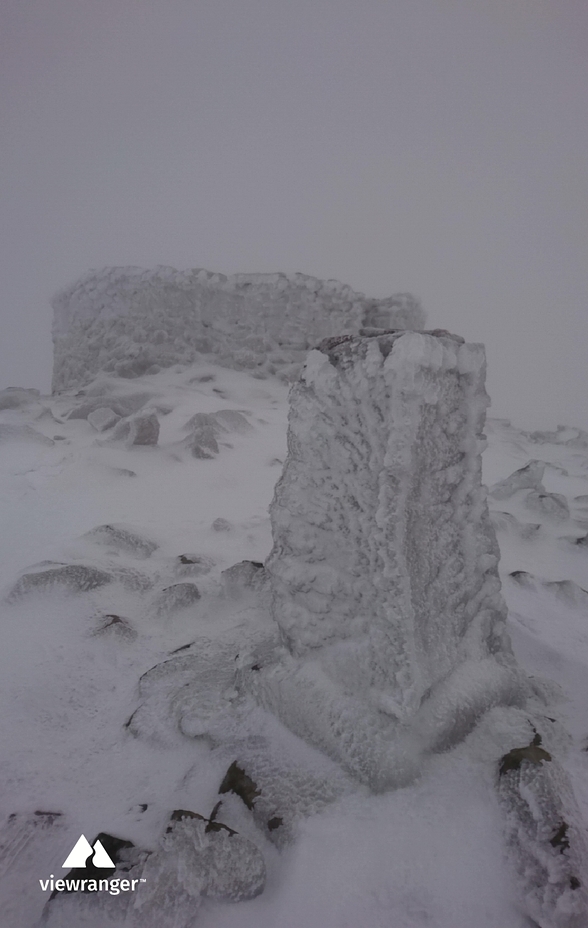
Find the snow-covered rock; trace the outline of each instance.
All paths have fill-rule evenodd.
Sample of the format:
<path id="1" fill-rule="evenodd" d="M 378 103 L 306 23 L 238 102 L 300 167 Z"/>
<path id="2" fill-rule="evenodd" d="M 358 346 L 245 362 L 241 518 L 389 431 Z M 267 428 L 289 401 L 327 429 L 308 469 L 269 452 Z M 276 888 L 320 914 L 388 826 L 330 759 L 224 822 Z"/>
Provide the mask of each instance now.
<path id="1" fill-rule="evenodd" d="M 580 815 L 568 778 L 556 758 L 542 746 L 542 736 L 536 733 L 530 743 L 510 750 L 501 760 L 498 782 L 498 795 L 505 812 L 506 824 L 507 852 L 517 876 L 517 887 L 525 910 L 538 924 L 547 928 L 584 928 L 587 922 L 586 866 L 588 859 L 583 831 L 579 824 Z"/>
<path id="2" fill-rule="evenodd" d="M 566 498 L 562 494 L 550 493 L 544 490 L 530 490 L 526 495 L 524 501 L 525 507 L 531 511 L 542 514 L 552 521 L 564 521 L 568 519 L 570 514 L 568 504 Z"/>
<path id="3" fill-rule="evenodd" d="M 179 609 L 187 608 L 197 602 L 202 597 L 196 584 L 189 582 L 179 582 L 163 589 L 157 596 L 155 602 L 155 608 L 158 615 L 163 616 L 167 616 Z"/>
<path id="4" fill-rule="evenodd" d="M 519 489 L 532 489 L 545 492 L 542 483 L 542 481 L 546 466 L 545 462 L 533 460 L 494 486 L 490 491 L 491 496 L 497 500 L 503 500 L 509 498 Z"/>
<path id="5" fill-rule="evenodd" d="M 337 281 L 323 281 L 301 274 L 239 274 L 227 276 L 198 269 L 179 271 L 164 266 L 149 270 L 133 267 L 118 267 L 92 271 L 56 295 L 53 301 L 55 358 L 53 388 L 56 392 L 86 383 L 100 370 L 110 371 L 128 379 L 178 364 L 191 363 L 200 353 L 211 353 L 225 366 L 271 372 L 282 370 L 294 377 L 308 348 L 324 337 L 345 331 L 357 333 L 363 325 L 377 325 L 386 328 L 421 328 L 425 317 L 418 301 L 409 294 L 398 294 L 382 300 L 369 299 Z"/>
<path id="6" fill-rule="evenodd" d="M 31 388 L 9 387 L 0 391 L 0 410 L 10 409 L 14 409 L 26 406 L 39 401 L 40 396 L 39 390 Z"/>
<path id="7" fill-rule="evenodd" d="M 159 436 L 159 422 L 155 413 L 139 414 L 133 417 L 129 421 L 129 431 L 127 441 L 128 446 L 153 446 L 157 444 Z"/>
<path id="8" fill-rule="evenodd" d="M 97 431 L 102 432 L 114 426 L 121 418 L 109 407 L 100 407 L 87 415 L 87 420 Z"/>
<path id="9" fill-rule="evenodd" d="M 165 920 L 164 924 L 174 928 L 192 928 L 202 896 L 221 901 L 236 902 L 253 899 L 263 891 L 266 879 L 266 869 L 263 856 L 255 844 L 216 819 L 215 810 L 209 819 L 188 810 L 175 810 L 156 851 L 149 857 L 143 870 L 146 883 L 144 891 L 136 900 L 136 925 L 146 928 L 161 928 L 163 912 Z"/>
<path id="10" fill-rule="evenodd" d="M 113 580 L 112 574 L 94 567 L 81 564 L 72 564 L 54 567 L 47 570 L 37 571 L 23 574 L 13 587 L 8 596 L 8 601 L 12 602 L 29 593 L 38 592 L 44 593 L 53 589 L 61 589 L 72 592 L 81 593 L 96 589 L 109 583 Z"/>
<path id="11" fill-rule="evenodd" d="M 114 396 L 107 394 L 101 394 L 84 399 L 81 403 L 78 403 L 68 412 L 67 419 L 87 419 L 90 414 L 101 408 L 109 408 L 120 417 L 127 417 L 139 411 L 151 398 L 151 394 L 147 393 L 130 394 Z"/>
<path id="12" fill-rule="evenodd" d="M 147 558 L 157 549 L 158 545 L 144 534 L 138 532 L 127 526 L 118 524 L 104 524 L 96 527 L 85 534 L 84 538 L 93 543 L 139 558 Z"/>

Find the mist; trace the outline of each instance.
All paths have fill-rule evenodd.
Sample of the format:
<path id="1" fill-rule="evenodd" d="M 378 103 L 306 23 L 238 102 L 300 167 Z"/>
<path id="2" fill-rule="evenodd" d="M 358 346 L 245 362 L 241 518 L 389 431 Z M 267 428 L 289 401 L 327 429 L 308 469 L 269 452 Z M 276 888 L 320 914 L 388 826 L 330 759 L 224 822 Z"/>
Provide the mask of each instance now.
<path id="1" fill-rule="evenodd" d="M 0 13 L 1 208 L 2 230 L 0 385 L 33 386 L 49 392 L 52 359 L 50 298 L 55 291 L 90 268 L 111 265 L 201 267 L 226 273 L 282 270 L 338 279 L 373 297 L 411 290 L 422 300 L 431 326 L 446 328 L 487 346 L 491 415 L 510 418 L 523 427 L 552 427 L 559 422 L 588 427 L 585 368 L 588 339 L 587 287 L 588 7 L 577 0 L 473 0 L 297 0 L 50 0 L 46 3 L 5 0 Z"/>

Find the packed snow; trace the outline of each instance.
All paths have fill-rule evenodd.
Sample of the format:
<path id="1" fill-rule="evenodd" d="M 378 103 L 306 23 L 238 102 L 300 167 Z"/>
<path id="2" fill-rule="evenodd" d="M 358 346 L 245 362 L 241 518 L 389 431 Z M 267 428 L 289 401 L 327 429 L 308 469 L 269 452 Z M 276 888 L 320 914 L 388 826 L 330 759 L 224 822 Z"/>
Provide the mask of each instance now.
<path id="1" fill-rule="evenodd" d="M 162 928 L 316 928 L 521 928 L 584 925 L 566 904 L 583 893 L 588 874 L 572 871 L 588 823 L 588 545 L 588 444 L 577 429 L 530 435 L 504 421 L 489 420 L 483 462 L 490 514 L 500 548 L 499 570 L 514 654 L 535 696 L 532 708 L 495 704 L 458 744 L 428 753 L 404 785 L 377 793 L 318 744 L 304 739 L 256 698 L 257 682 L 284 653 L 284 633 L 272 615 L 274 556 L 269 509 L 287 454 L 288 386 L 268 372 L 230 369 L 228 361 L 204 354 L 191 363 L 128 379 L 100 369 L 78 393 L 0 395 L 1 614 L 4 642 L 0 655 L 2 716 L 0 891 L 1 928 L 158 925 Z M 82 833 L 92 842 L 101 834 L 122 840 L 111 846 L 116 876 L 148 879 L 131 894 L 50 894 L 38 882 L 68 875 L 61 865 Z M 306 377 L 326 378 L 330 359 L 319 351 L 309 359 Z M 424 664 L 416 653 L 413 666 L 430 686 L 444 668 Z M 412 681 L 407 680 L 383 713 L 393 723 Z M 520 806 L 533 792 L 532 778 L 545 770 L 540 802 Z M 352 698 L 346 725 L 366 724 Z M 316 675 L 309 670 L 306 697 L 312 705 Z M 442 353 L 460 352 L 457 344 L 439 337 Z M 533 850 L 543 841 L 551 856 L 539 862 Z M 528 494 L 564 502 L 556 509 Z M 449 635 L 446 653 L 451 667 L 455 648 Z M 315 701 L 317 716 L 326 713 L 324 697 Z M 528 885 L 546 871 L 545 886 Z M 367 559 L 372 540 L 361 535 Z M 568 818 L 552 820 L 559 806 Z"/>

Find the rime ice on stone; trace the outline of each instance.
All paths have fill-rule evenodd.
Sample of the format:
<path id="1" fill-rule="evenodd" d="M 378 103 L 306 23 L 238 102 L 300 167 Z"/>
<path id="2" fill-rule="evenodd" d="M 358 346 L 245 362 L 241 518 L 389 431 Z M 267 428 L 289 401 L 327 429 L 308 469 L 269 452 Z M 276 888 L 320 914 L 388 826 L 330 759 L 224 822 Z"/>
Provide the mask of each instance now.
<path id="1" fill-rule="evenodd" d="M 484 388 L 485 360 L 482 345 L 468 345 L 447 333 L 394 332 L 375 336 L 329 339 L 309 355 L 301 379 L 292 389 L 287 461 L 271 507 L 274 546 L 266 566 L 273 590 L 273 613 L 286 646 L 282 659 L 259 679 L 258 695 L 287 725 L 337 759 L 359 777 L 379 787 L 411 779 L 415 759 L 423 750 L 442 748 L 460 739 L 492 704 L 520 702 L 524 688 L 503 632 L 505 613 L 497 571 L 498 550 L 481 483 L 481 441 L 488 398 Z"/>
<path id="2" fill-rule="evenodd" d="M 63 390 L 89 381 L 101 369 L 129 379 L 177 364 L 192 363 L 200 353 L 213 353 L 217 362 L 236 369 L 280 372 L 289 379 L 298 371 L 308 349 L 325 337 L 341 331 L 358 332 L 363 325 L 419 329 L 424 323 L 424 314 L 418 300 L 409 294 L 398 294 L 383 300 L 370 299 L 335 280 L 324 281 L 302 274 L 240 274 L 227 276 L 198 269 L 179 271 L 165 266 L 148 270 L 131 266 L 92 271 L 54 297 L 54 390 Z"/>

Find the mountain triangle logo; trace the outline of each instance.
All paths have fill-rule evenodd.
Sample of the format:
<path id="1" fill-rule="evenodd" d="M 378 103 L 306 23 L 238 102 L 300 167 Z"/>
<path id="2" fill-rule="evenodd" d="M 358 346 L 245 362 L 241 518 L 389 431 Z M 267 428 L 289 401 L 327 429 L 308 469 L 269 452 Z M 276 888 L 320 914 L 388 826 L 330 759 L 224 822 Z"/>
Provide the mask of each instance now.
<path id="1" fill-rule="evenodd" d="M 100 840 L 96 840 L 93 847 L 89 842 L 83 834 L 82 834 L 62 865 L 62 868 L 85 868 L 87 864 L 88 858 L 92 853 L 92 865 L 97 868 L 114 868 L 115 864 L 107 853 Z"/>

